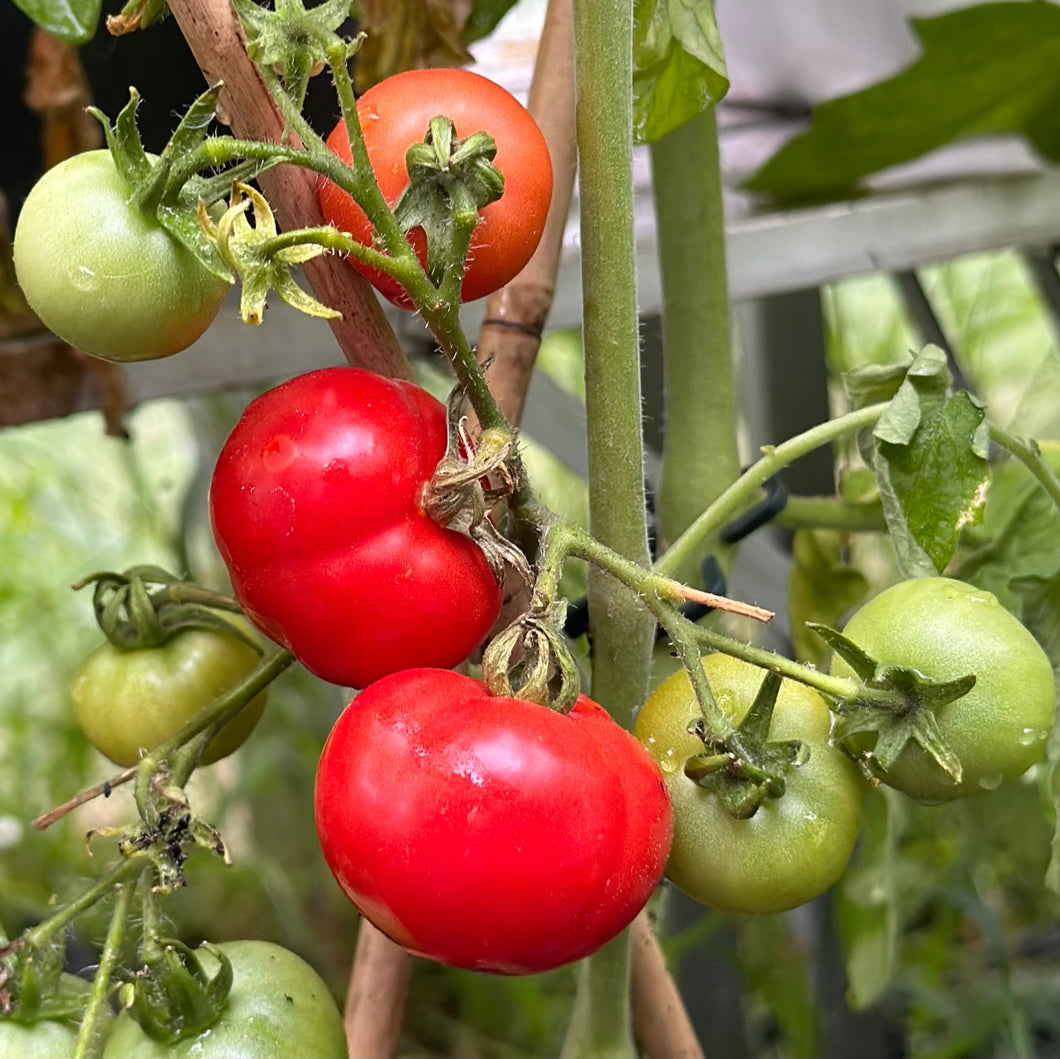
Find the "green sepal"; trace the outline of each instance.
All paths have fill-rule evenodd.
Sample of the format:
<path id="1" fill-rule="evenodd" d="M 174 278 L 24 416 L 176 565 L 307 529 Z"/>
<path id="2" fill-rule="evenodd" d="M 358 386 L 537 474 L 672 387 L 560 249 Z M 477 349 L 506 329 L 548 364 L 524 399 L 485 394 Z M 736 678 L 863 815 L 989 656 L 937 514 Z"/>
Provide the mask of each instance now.
<path id="1" fill-rule="evenodd" d="M 840 632 L 824 624 L 808 622 L 807 627 L 823 639 L 851 668 L 862 681 L 872 680 L 876 676 L 877 663 L 855 643 Z"/>
<path id="2" fill-rule="evenodd" d="M 739 725 L 727 736 L 715 739 L 708 735 L 704 721 L 699 718 L 689 726 L 689 731 L 703 741 L 706 752 L 689 758 L 684 765 L 684 774 L 702 788 L 716 795 L 730 814 L 737 819 L 750 819 L 768 798 L 781 798 L 786 790 L 786 775 L 791 768 L 800 766 L 808 759 L 809 749 L 799 740 L 769 740 L 769 729 L 782 678 L 772 671 L 766 671 L 753 703 Z"/>
<path id="3" fill-rule="evenodd" d="M 174 939 L 152 939 L 143 967 L 135 974 L 130 1013 L 149 1037 L 171 1046 L 184 1038 L 196 1036 L 217 1022 L 223 1012 L 233 981 L 232 963 L 221 950 L 205 942 L 201 947 L 218 961 L 218 971 L 211 977 L 207 976 L 195 952 L 182 942 Z"/>
<path id="4" fill-rule="evenodd" d="M 455 127 L 448 118 L 437 116 L 431 120 L 424 141 L 411 145 L 406 154 L 406 166 L 410 180 L 394 207 L 395 217 L 404 233 L 420 227 L 424 232 L 427 246 L 427 275 L 437 287 L 463 273 L 470 239 L 481 209 L 503 195 L 504 177 L 493 165 L 496 149 L 495 140 L 482 130 L 462 140 L 457 138 Z"/>
<path id="5" fill-rule="evenodd" d="M 943 681 L 931 680 L 912 668 L 875 660 L 844 635 L 824 625 L 810 624 L 810 628 L 825 640 L 855 673 L 862 687 L 850 701 L 838 705 L 837 739 L 849 745 L 852 736 L 876 733 L 875 745 L 858 756 L 872 769 L 884 772 L 891 768 L 910 741 L 920 746 L 957 784 L 961 781 L 962 764 L 941 734 L 936 717 L 937 709 L 966 695 L 977 683 L 974 673 Z"/>
<path id="6" fill-rule="evenodd" d="M 129 189 L 129 203 L 154 220 L 195 258 L 208 272 L 231 284 L 232 277 L 198 222 L 198 177 L 184 175 L 174 178 L 174 169 L 203 143 L 214 118 L 221 85 L 217 84 L 207 89 L 191 104 L 159 157 L 153 160 L 144 149 L 136 123 L 136 113 L 140 98 L 136 88 L 130 88 L 130 100 L 119 113 L 112 127 L 106 116 L 93 107 L 88 109 L 100 122 L 117 171 Z"/>
<path id="7" fill-rule="evenodd" d="M 140 565 L 120 573 L 108 571 L 93 573 L 75 584 L 75 590 L 93 584 L 93 606 L 97 622 L 109 642 L 123 651 L 159 647 L 185 629 L 208 629 L 232 635 L 261 654 L 262 646 L 240 626 L 213 607 L 201 602 L 189 601 L 181 598 L 191 586 L 163 569 L 152 565 Z"/>
<path id="8" fill-rule="evenodd" d="M 285 92 L 301 110 L 310 78 L 328 64 L 332 49 L 341 46 L 346 60 L 352 57 L 360 45 L 362 38 L 347 39 L 338 36 L 336 31 L 358 12 L 356 0 L 327 0 L 307 11 L 300 0 L 276 0 L 274 10 L 270 11 L 250 0 L 233 0 L 233 6 L 242 24 L 247 40 L 247 54 L 253 62 L 276 72 L 281 78 Z"/>
<path id="9" fill-rule="evenodd" d="M 291 275 L 292 266 L 300 265 L 326 252 L 325 246 L 311 240 L 315 230 L 304 229 L 295 234 L 305 233 L 305 241 L 277 246 L 279 235 L 274 215 L 266 199 L 256 189 L 238 182 L 233 188 L 232 203 L 216 223 L 201 204 L 197 215 L 200 230 L 224 263 L 242 279 L 240 316 L 246 324 L 255 325 L 262 323 L 269 291 L 274 290 L 291 307 L 316 318 L 333 319 L 342 315 L 320 302 L 300 288 Z M 250 224 L 247 213 L 253 210 L 254 224 Z"/>

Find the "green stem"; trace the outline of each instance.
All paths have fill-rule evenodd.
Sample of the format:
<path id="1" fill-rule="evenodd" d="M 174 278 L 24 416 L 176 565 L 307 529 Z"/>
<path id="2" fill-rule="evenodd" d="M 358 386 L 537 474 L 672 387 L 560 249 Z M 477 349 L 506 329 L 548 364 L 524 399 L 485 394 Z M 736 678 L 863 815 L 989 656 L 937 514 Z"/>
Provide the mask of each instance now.
<path id="1" fill-rule="evenodd" d="M 81 914 L 106 896 L 118 885 L 124 882 L 139 870 L 140 864 L 136 859 L 121 861 L 102 878 L 69 903 L 29 930 L 25 936 L 26 944 L 35 947 L 42 946 L 57 933 L 63 930 Z"/>
<path id="2" fill-rule="evenodd" d="M 773 524 L 790 529 L 831 529 L 855 532 L 885 531 L 886 527 L 881 504 L 878 500 L 865 502 L 854 502 L 835 497 L 789 496 L 783 509 L 774 517 Z"/>
<path id="3" fill-rule="evenodd" d="M 131 903 L 138 884 L 135 879 L 126 884 L 118 884 L 115 905 L 98 967 L 93 979 L 92 989 L 80 1024 L 73 1059 L 84 1059 L 99 1052 L 100 1046 L 100 1016 L 104 1014 L 112 976 L 120 958 Z"/>
<path id="4" fill-rule="evenodd" d="M 857 410 L 816 426 L 776 446 L 763 447 L 764 455 L 722 493 L 669 548 L 656 564 L 656 571 L 670 576 L 696 555 L 702 541 L 706 540 L 732 516 L 752 503 L 757 492 L 767 479 L 789 464 L 819 447 L 873 425 L 890 403 L 883 402 Z"/>
<path id="5" fill-rule="evenodd" d="M 238 714 L 249 702 L 292 664 L 295 656 L 282 649 L 265 656 L 251 672 L 238 683 L 213 701 L 172 736 L 155 747 L 139 761 L 136 780 L 136 802 L 142 818 L 150 826 L 153 822 L 150 794 L 151 781 L 163 762 L 176 756 L 172 763 L 171 780 L 178 785 L 183 785 L 194 768 L 201 750 L 216 731 Z M 188 753 L 178 753 L 185 747 L 190 748 Z"/>
<path id="6" fill-rule="evenodd" d="M 666 418 L 662 465 L 656 504 L 662 541 L 674 540 L 740 473 L 736 436 L 736 407 L 726 265 L 724 216 L 715 111 L 712 107 L 651 145 L 657 240 L 663 295 L 663 311 Z M 698 580 L 698 562 L 709 552 L 723 560 L 730 549 L 707 537 L 676 573 L 684 581 Z"/>
<path id="7" fill-rule="evenodd" d="M 1060 481 L 1042 457 L 1036 445 L 991 424 L 990 429 L 991 440 L 1006 449 L 1022 462 L 1052 499 L 1058 508 L 1060 508 Z"/>
<path id="8" fill-rule="evenodd" d="M 581 213 L 581 259 L 585 364 L 590 527 L 594 537 L 630 561 L 646 567 L 650 564 L 645 513 L 638 322 L 633 225 L 632 58 L 633 0 L 573 0 L 575 52 L 576 117 Z M 590 569 L 588 594 L 593 653 L 592 694 L 621 725 L 630 726 L 634 708 L 643 701 L 649 681 L 654 622 L 643 606 L 620 585 Z M 579 993 L 563 1054 L 617 1058 L 634 1054 L 629 999 L 629 932 L 625 932 L 587 960 L 581 971 Z"/>

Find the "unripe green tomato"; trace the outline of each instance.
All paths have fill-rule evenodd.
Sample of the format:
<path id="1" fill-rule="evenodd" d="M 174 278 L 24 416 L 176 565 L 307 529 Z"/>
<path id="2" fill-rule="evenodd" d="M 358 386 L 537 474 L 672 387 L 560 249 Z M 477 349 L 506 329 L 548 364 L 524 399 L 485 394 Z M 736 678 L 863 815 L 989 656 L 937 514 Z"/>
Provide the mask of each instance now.
<path id="1" fill-rule="evenodd" d="M 917 800 L 934 803 L 986 792 L 1019 775 L 1042 756 L 1056 713 L 1056 692 L 1051 661 L 1031 634 L 990 592 L 943 576 L 905 580 L 881 592 L 856 611 L 843 632 L 878 662 L 907 666 L 933 680 L 946 681 L 974 673 L 977 682 L 966 695 L 937 709 L 935 715 L 941 735 L 962 764 L 962 779 L 958 784 L 918 745 L 911 741 L 881 778 L 884 782 Z M 836 655 L 830 669 L 838 676 L 853 676 L 851 668 Z M 855 749 L 870 749 L 874 742 L 860 737 L 854 743 Z"/>
<path id="2" fill-rule="evenodd" d="M 169 1045 L 150 1038 L 128 1012 L 121 1013 L 103 1051 L 104 1059 L 345 1059 L 348 1053 L 342 1017 L 325 982 L 305 960 L 280 946 L 256 939 L 222 943 L 217 946 L 232 962 L 233 984 L 219 1020 L 202 1032 Z M 200 957 L 207 974 L 215 974 L 217 962 L 205 952 Z"/>
<path id="3" fill-rule="evenodd" d="M 118 765 L 133 766 L 145 752 L 171 736 L 215 699 L 233 687 L 256 667 L 261 655 L 236 636 L 216 629 L 185 629 L 160 646 L 126 651 L 105 642 L 82 663 L 72 682 L 71 693 L 75 714 L 82 730 L 95 747 Z M 202 764 L 210 764 L 231 753 L 242 744 L 262 716 L 268 692 L 262 691 L 209 742 L 202 756 Z M 261 639 L 249 623 L 239 616 L 225 615 L 255 641 Z"/>
<path id="4" fill-rule="evenodd" d="M 0 1059 L 68 1059 L 73 1055 L 77 1034 L 76 1029 L 64 1023 L 53 1021 L 41 1021 L 27 1025 L 10 1019 L 0 1019 Z"/>
<path id="5" fill-rule="evenodd" d="M 785 774 L 786 791 L 779 799 L 767 798 L 749 819 L 735 819 L 716 796 L 687 777 L 682 769 L 687 759 L 703 752 L 703 743 L 686 728 L 701 715 L 687 672 L 682 669 L 664 681 L 641 708 L 632 729 L 663 769 L 674 810 L 674 839 L 665 875 L 691 898 L 718 910 L 745 913 L 773 913 L 796 907 L 828 889 L 839 877 L 850 858 L 859 827 L 865 783 L 854 761 L 829 743 L 832 715 L 824 698 L 808 687 L 788 679 L 781 682 L 768 735 L 771 740 L 801 740 L 810 756 Z M 762 669 L 718 652 L 703 658 L 703 666 L 719 708 L 735 723 L 743 719 L 753 702 L 765 673 Z"/>
<path id="6" fill-rule="evenodd" d="M 76 154 L 48 170 L 32 188 L 18 216 L 12 253 L 18 282 L 30 307 L 52 332 L 79 350 L 114 362 L 154 359 L 181 351 L 199 338 L 215 317 L 229 289 L 229 283 L 208 271 L 154 219 L 129 203 L 129 190 L 118 172 L 108 149 Z"/>

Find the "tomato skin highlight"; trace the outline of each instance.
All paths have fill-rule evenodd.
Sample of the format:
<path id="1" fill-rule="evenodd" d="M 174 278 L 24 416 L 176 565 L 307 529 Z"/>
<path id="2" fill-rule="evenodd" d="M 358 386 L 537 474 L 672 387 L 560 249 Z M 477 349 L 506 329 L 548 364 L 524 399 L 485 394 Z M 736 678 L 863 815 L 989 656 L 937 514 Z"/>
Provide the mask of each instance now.
<path id="1" fill-rule="evenodd" d="M 84 660 L 71 682 L 71 699 L 79 725 L 91 743 L 114 763 L 125 767 L 135 764 L 145 752 L 174 734 L 216 698 L 230 689 L 255 669 L 261 656 L 237 637 L 218 630 L 189 628 L 178 633 L 161 646 L 124 651 L 106 642 Z M 246 740 L 262 715 L 267 701 L 267 689 L 258 694 L 205 746 L 201 762 L 208 765 L 230 754 Z M 249 624 L 236 615 L 225 615 L 226 620 L 241 625 L 250 636 L 257 637 Z"/>
<path id="2" fill-rule="evenodd" d="M 233 986 L 219 1020 L 202 1032 L 169 1045 L 149 1037 L 127 1011 L 119 1016 L 103 1051 L 104 1059 L 306 1059 L 333 1059 L 348 1056 L 342 1018 L 325 982 L 304 959 L 278 945 L 258 940 L 224 942 L 216 946 L 230 958 L 233 969 Z M 200 955 L 206 972 L 213 975 L 217 963 L 207 952 Z"/>
<path id="3" fill-rule="evenodd" d="M 422 141 L 432 118 L 442 114 L 452 119 L 460 139 L 484 130 L 494 138 L 497 148 L 494 164 L 506 179 L 502 197 L 480 210 L 480 219 L 473 235 L 461 291 L 461 301 L 474 301 L 507 284 L 529 260 L 539 243 L 551 201 L 553 178 L 548 147 L 533 117 L 507 90 L 476 73 L 461 69 L 437 68 L 402 72 L 378 83 L 359 97 L 357 107 L 369 159 L 385 200 L 392 209 L 409 181 L 404 154 L 414 142 Z M 367 246 L 373 245 L 373 229 L 365 214 L 350 196 L 329 181 L 321 179 L 318 196 L 325 219 Z M 402 288 L 391 277 L 361 264 L 351 257 L 346 260 L 393 303 L 407 309 L 413 306 Z M 348 164 L 352 157 L 344 122 L 339 121 L 326 140 L 330 149 Z M 426 239 L 418 227 L 407 234 L 422 263 L 426 262 Z"/>
<path id="4" fill-rule="evenodd" d="M 785 774 L 786 791 L 780 799 L 767 798 L 751 818 L 738 820 L 729 813 L 716 796 L 683 774 L 684 761 L 704 751 L 702 742 L 686 729 L 701 714 L 687 674 L 683 669 L 669 677 L 654 691 L 636 717 L 633 732 L 661 765 L 672 797 L 675 821 L 673 845 L 665 876 L 693 899 L 717 910 L 747 914 L 767 914 L 795 908 L 826 890 L 837 880 L 850 858 L 859 829 L 865 784 L 854 761 L 828 742 L 833 717 L 824 699 L 810 688 L 790 680 L 782 681 L 770 727 L 770 740 L 799 739 L 810 752 L 806 762 Z M 762 669 L 718 652 L 704 657 L 703 665 L 719 708 L 734 722 L 741 720 L 751 706 L 762 680 Z"/>
<path id="5" fill-rule="evenodd" d="M 161 358 L 183 350 L 201 336 L 218 312 L 231 285 L 209 272 L 153 219 L 128 203 L 129 190 L 119 175 L 108 149 L 76 154 L 48 170 L 31 190 L 18 217 L 13 247 L 16 274 L 26 300 L 45 325 L 59 337 L 81 351 L 116 363 Z"/>
<path id="6" fill-rule="evenodd" d="M 220 452 L 210 489 L 210 512 L 214 535 L 240 603 L 254 624 L 323 679 L 356 689 L 397 670 L 424 665 L 451 667 L 463 661 L 487 635 L 500 611 L 502 595 L 480 547 L 465 536 L 437 525 L 422 509 L 422 494 L 446 448 L 446 413 L 440 402 L 416 386 L 347 366 L 303 374 L 265 393 L 250 404 Z"/>
<path id="7" fill-rule="evenodd" d="M 956 783 L 925 751 L 911 742 L 880 779 L 918 801 L 936 803 L 986 792 L 1019 775 L 1042 757 L 1056 716 L 1056 693 L 1053 670 L 1049 658 L 1025 626 L 988 591 L 949 577 L 924 577 L 898 582 L 863 604 L 845 626 L 844 633 L 879 662 L 905 665 L 934 680 L 951 680 L 973 672 L 977 682 L 966 695 L 939 708 L 935 715 L 939 730 L 962 764 L 962 782 Z M 838 675 L 852 676 L 850 668 L 836 655 L 830 669 Z M 855 749 L 870 749 L 875 737 L 854 736 Z"/>
<path id="8" fill-rule="evenodd" d="M 399 673 L 371 685 L 348 705 L 325 744 L 316 777 L 315 814 L 323 854 L 337 880 L 354 904 L 374 925 L 413 953 L 459 967 L 504 974 L 538 973 L 590 954 L 621 931 L 644 905 L 660 879 L 672 836 L 672 814 L 661 772 L 641 746 L 596 704 L 582 696 L 567 716 L 532 703 L 491 696 L 482 683 L 452 672 L 420 668 Z"/>

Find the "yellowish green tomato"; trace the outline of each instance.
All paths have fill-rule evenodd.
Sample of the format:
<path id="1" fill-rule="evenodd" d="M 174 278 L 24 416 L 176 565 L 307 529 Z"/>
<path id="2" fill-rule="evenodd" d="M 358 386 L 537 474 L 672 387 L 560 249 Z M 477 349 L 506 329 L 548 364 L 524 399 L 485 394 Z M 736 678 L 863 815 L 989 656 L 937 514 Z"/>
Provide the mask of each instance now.
<path id="1" fill-rule="evenodd" d="M 49 329 L 72 346 L 100 358 L 120 362 L 154 359 L 178 352 L 197 340 L 216 316 L 230 285 L 206 269 L 151 216 L 129 203 L 129 191 L 107 149 L 79 153 L 49 169 L 32 188 L 20 211 L 14 238 L 13 255 L 17 279 L 28 304 Z"/>
<path id="2" fill-rule="evenodd" d="M 1027 629 L 988 591 L 945 577 L 924 577 L 900 582 L 867 601 L 848 622 L 843 632 L 878 662 L 907 666 L 932 679 L 944 681 L 974 673 L 977 682 L 967 694 L 935 710 L 940 734 L 961 762 L 962 780 L 956 783 L 924 750 L 911 741 L 881 778 L 887 784 L 920 801 L 936 803 L 989 791 L 1017 776 L 1042 757 L 1056 714 L 1056 691 L 1052 666 L 1047 655 Z M 837 656 L 830 667 L 836 675 L 852 676 L 851 668 Z M 871 749 L 872 741 L 858 740 L 858 749 Z"/>
<path id="3" fill-rule="evenodd" d="M 855 762 L 829 742 L 833 717 L 825 700 L 809 687 L 787 679 L 781 683 L 770 727 L 770 740 L 801 740 L 810 755 L 786 773 L 786 792 L 779 799 L 767 798 L 750 819 L 735 819 L 715 794 L 699 786 L 683 773 L 684 762 L 703 751 L 703 743 L 686 729 L 701 714 L 686 671 L 681 670 L 665 680 L 646 702 L 635 720 L 634 733 L 659 763 L 665 775 L 674 810 L 674 840 L 665 875 L 691 898 L 718 910 L 742 913 L 773 913 L 796 907 L 828 889 L 838 878 L 850 858 L 859 827 L 865 783 Z M 742 720 L 756 697 L 764 671 L 721 653 L 705 657 L 702 664 L 719 707 L 735 724 Z"/>
<path id="4" fill-rule="evenodd" d="M 91 744 L 118 765 L 134 765 L 144 753 L 176 733 L 182 726 L 223 693 L 227 692 L 255 668 L 261 656 L 247 643 L 225 631 L 192 628 L 181 631 L 161 646 L 126 651 L 105 642 L 82 663 L 71 684 L 71 696 L 77 721 Z M 261 718 L 268 693 L 263 691 L 214 737 L 203 752 L 202 763 L 207 765 L 233 752 L 241 745 Z M 241 627 L 254 641 L 260 639 L 248 622 L 235 615 L 226 618 Z"/>

